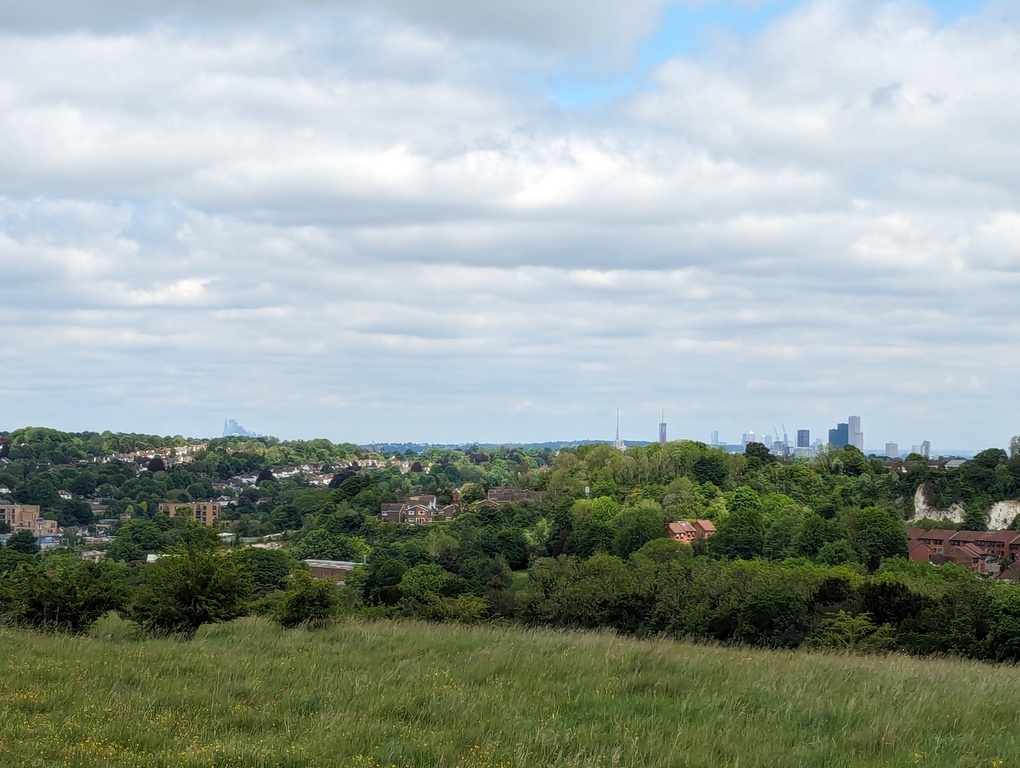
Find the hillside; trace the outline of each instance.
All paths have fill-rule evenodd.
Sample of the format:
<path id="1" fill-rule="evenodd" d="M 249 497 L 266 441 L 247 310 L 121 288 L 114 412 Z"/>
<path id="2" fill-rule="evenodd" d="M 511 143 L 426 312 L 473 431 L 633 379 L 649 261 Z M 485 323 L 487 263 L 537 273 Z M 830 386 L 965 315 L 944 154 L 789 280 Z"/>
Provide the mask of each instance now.
<path id="1" fill-rule="evenodd" d="M 151 767 L 312 766 L 744 766 L 1010 766 L 1020 754 L 1020 733 L 1011 699 L 1020 682 L 1020 669 L 962 661 L 774 652 L 623 639 L 613 636 L 350 620 L 322 632 L 285 631 L 255 618 L 202 629 L 194 642 L 133 639 L 127 624 L 109 617 L 84 638 L 53 637 L 7 630 L 0 632 L 6 652 L 0 660 L 0 761 L 3 765 Z"/>

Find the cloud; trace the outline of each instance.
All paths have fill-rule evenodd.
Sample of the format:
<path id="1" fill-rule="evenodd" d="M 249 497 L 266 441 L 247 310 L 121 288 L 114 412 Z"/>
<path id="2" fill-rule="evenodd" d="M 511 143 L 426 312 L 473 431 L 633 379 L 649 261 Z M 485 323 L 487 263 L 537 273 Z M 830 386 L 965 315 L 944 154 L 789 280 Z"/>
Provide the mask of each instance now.
<path id="1" fill-rule="evenodd" d="M 224 4 L 213 21 L 195 6 L 145 6 L 114 26 L 115 3 L 75 5 L 55 32 L 24 8 L 4 11 L 24 32 L 0 35 L 7 76 L 0 85 L 0 222 L 2 396 L 10 420 L 63 426 L 208 433 L 228 415 L 261 432 L 342 439 L 521 440 L 611 436 L 617 406 L 625 411 L 625 432 L 653 439 L 660 407 L 670 414 L 670 434 L 705 439 L 712 428 L 733 439 L 752 425 L 765 432 L 773 419 L 822 429 L 866 403 L 865 431 L 905 443 L 925 437 L 979 448 L 1009 436 L 985 414 L 1004 405 L 1019 365 L 1009 353 L 1020 337 L 1014 306 L 1020 284 L 1015 147 L 1020 27 L 992 13 L 942 27 L 918 4 L 810 2 L 736 43 L 722 36 L 696 55 L 672 59 L 651 72 L 654 87 L 582 115 L 562 111 L 528 87 L 535 50 L 554 59 L 616 45 L 607 31 L 618 24 L 626 46 L 640 38 L 658 11 L 650 2 L 622 22 L 611 4 L 509 4 L 498 17 L 462 3 L 393 3 L 302 6 L 317 14 L 346 14 L 353 24 L 312 26 L 303 10 L 263 3 L 279 24 L 234 24 Z"/>
<path id="2" fill-rule="evenodd" d="M 34 34 L 57 31 L 121 32 L 142 27 L 279 24 L 280 18 L 348 23 L 365 18 L 381 18 L 388 27 L 413 26 L 447 38 L 519 45 L 557 59 L 569 54 L 608 54 L 614 57 L 633 50 L 634 46 L 652 31 L 668 0 L 635 0 L 625 6 L 608 0 L 521 0 L 511 3 L 479 3 L 468 0 L 370 0 L 254 0 L 209 3 L 196 0 L 142 0 L 94 0 L 88 4 L 66 0 L 39 0 L 33 3 L 13 3 L 0 8 L 0 28 Z"/>

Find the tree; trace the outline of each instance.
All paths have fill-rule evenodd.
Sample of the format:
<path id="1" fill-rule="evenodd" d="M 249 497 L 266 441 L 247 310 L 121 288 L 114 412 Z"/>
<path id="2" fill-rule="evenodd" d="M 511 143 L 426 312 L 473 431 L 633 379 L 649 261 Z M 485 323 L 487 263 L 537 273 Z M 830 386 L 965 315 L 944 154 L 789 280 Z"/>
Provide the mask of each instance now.
<path id="1" fill-rule="evenodd" d="M 962 530 L 979 531 L 987 530 L 987 514 L 983 505 L 978 501 L 969 501 L 964 504 L 965 511 L 962 526 Z"/>
<path id="2" fill-rule="evenodd" d="M 635 509 L 628 509 L 621 512 L 616 522 L 616 533 L 613 546 L 614 554 L 625 559 L 638 550 L 651 540 L 667 537 L 665 525 L 661 511 L 654 507 L 640 506 Z"/>
<path id="3" fill-rule="evenodd" d="M 361 558 L 365 551 L 365 547 L 363 541 L 355 537 L 344 536 L 339 534 L 332 534 L 322 528 L 310 532 L 293 547 L 293 553 L 294 557 L 301 560 L 308 559 L 319 559 L 349 561 Z"/>
<path id="4" fill-rule="evenodd" d="M 126 572 L 123 566 L 109 561 L 94 563 L 82 560 L 71 554 L 49 556 L 43 564 L 30 563 L 22 565 L 5 579 L 0 590 L 0 603 L 5 604 L 4 614 L 7 619 L 21 626 L 47 631 L 80 634 L 86 632 L 101 617 L 111 610 L 120 610 L 126 597 Z"/>
<path id="5" fill-rule="evenodd" d="M 725 519 L 719 522 L 716 533 L 709 539 L 709 549 L 715 556 L 748 559 L 756 558 L 763 553 L 766 533 L 764 518 L 761 509 L 761 501 L 756 492 L 746 487 L 741 487 L 734 493 L 730 512 Z"/>
<path id="6" fill-rule="evenodd" d="M 12 534 L 6 546 L 16 552 L 29 555 L 37 553 L 41 550 L 36 541 L 36 536 L 29 530 L 25 529 L 21 529 Z"/>
<path id="7" fill-rule="evenodd" d="M 309 572 L 300 570 L 292 573 L 288 579 L 289 583 L 283 597 L 274 613 L 274 619 L 281 625 L 288 628 L 302 626 L 313 628 L 324 626 L 335 617 L 339 606 L 339 598 L 334 582 L 314 579 Z"/>
<path id="8" fill-rule="evenodd" d="M 150 520 L 140 519 L 128 521 L 118 529 L 117 536 L 115 540 L 108 551 L 107 557 L 113 560 L 118 560 L 128 562 L 144 559 L 147 554 L 158 552 L 163 549 L 165 542 L 164 533 L 159 524 L 170 525 L 164 518 Z"/>
<path id="9" fill-rule="evenodd" d="M 208 549 L 193 546 L 173 549 L 154 563 L 145 566 L 137 593 L 128 614 L 148 635 L 175 635 L 190 640 L 202 624 L 229 621 L 243 614 L 247 594 L 244 573 L 240 563 L 233 557 L 220 555 Z"/>
<path id="10" fill-rule="evenodd" d="M 746 466 L 749 472 L 757 469 L 764 465 L 777 461 L 777 457 L 773 455 L 763 443 L 753 441 L 748 443 L 745 447 Z"/>
<path id="11" fill-rule="evenodd" d="M 902 522 L 885 510 L 875 507 L 869 507 L 855 512 L 850 521 L 850 538 L 851 544 L 859 556 L 861 562 L 873 571 L 877 569 L 883 559 L 897 555 L 906 556 L 907 552 L 906 534 Z"/>
<path id="12" fill-rule="evenodd" d="M 891 649 L 895 643 L 895 633 L 888 624 L 876 625 L 870 614 L 864 613 L 855 615 L 841 609 L 838 613 L 822 620 L 817 628 L 806 640 L 806 646 L 813 648 L 847 650 L 861 652 L 883 652 Z"/>
<path id="13" fill-rule="evenodd" d="M 469 482 L 463 484 L 460 489 L 460 501 L 465 504 L 469 504 L 486 498 L 486 494 L 485 490 L 479 483 Z"/>
<path id="14" fill-rule="evenodd" d="M 295 560 L 286 550 L 274 550 L 248 547 L 237 552 L 232 556 L 240 565 L 247 578 L 249 586 L 249 595 L 251 599 L 260 599 L 275 591 L 285 589 L 287 585 L 287 578 L 295 564 Z"/>

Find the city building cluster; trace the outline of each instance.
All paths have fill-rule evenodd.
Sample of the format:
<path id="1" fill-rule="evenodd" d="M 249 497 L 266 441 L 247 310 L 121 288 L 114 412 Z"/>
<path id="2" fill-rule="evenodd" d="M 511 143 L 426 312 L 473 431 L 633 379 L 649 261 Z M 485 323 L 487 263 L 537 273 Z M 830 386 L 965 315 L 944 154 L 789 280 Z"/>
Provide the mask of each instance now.
<path id="1" fill-rule="evenodd" d="M 775 427 L 772 434 L 756 434 L 753 430 L 743 433 L 739 444 L 722 442 L 718 430 L 711 432 L 710 445 L 732 452 L 743 451 L 748 444 L 755 442 L 764 444 L 774 455 L 792 457 L 812 457 L 825 447 L 836 449 L 851 446 L 867 454 L 861 416 L 850 415 L 845 422 L 838 422 L 835 427 L 827 429 L 827 439 L 816 438 L 812 441 L 811 430 L 799 428 L 795 434 L 795 441 L 791 441 L 784 424 L 782 434 Z M 927 459 L 934 457 L 930 441 L 924 440 L 919 443 L 911 444 L 910 451 L 903 451 L 896 441 L 885 442 L 884 457 L 890 459 L 899 459 L 911 454 L 917 454 Z M 658 442 L 664 445 L 667 441 L 667 424 L 663 413 L 658 429 Z M 625 449 L 626 445 L 619 435 L 619 412 L 617 418 L 616 447 Z"/>

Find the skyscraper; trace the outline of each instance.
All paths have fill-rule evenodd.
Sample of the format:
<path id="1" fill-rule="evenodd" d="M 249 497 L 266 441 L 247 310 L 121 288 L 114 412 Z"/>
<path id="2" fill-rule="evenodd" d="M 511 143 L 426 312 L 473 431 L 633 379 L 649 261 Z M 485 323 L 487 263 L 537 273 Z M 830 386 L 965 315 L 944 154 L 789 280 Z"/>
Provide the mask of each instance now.
<path id="1" fill-rule="evenodd" d="M 659 424 L 659 444 L 665 445 L 667 441 L 667 425 L 665 421 L 664 415 L 664 411 L 663 409 L 661 420 Z"/>
<path id="2" fill-rule="evenodd" d="M 924 440 L 921 445 L 921 455 L 927 458 L 931 458 L 931 444 L 929 440 Z"/>
<path id="3" fill-rule="evenodd" d="M 889 458 L 899 458 L 899 448 L 898 443 L 894 442 L 887 442 L 885 447 L 886 457 Z"/>
<path id="4" fill-rule="evenodd" d="M 849 445 L 849 429 L 847 423 L 838 423 L 836 429 L 828 429 L 828 443 L 833 448 L 841 448 Z"/>
<path id="5" fill-rule="evenodd" d="M 810 429 L 797 429 L 797 448 L 809 448 L 811 444 L 810 441 Z"/>
<path id="6" fill-rule="evenodd" d="M 864 435 L 861 429 L 861 420 L 859 416 L 850 416 L 848 419 L 848 444 L 854 446 L 863 453 L 864 449 Z"/>
<path id="7" fill-rule="evenodd" d="M 718 430 L 714 430 L 711 435 L 711 445 L 716 446 L 720 444 L 719 439 L 719 434 Z"/>

